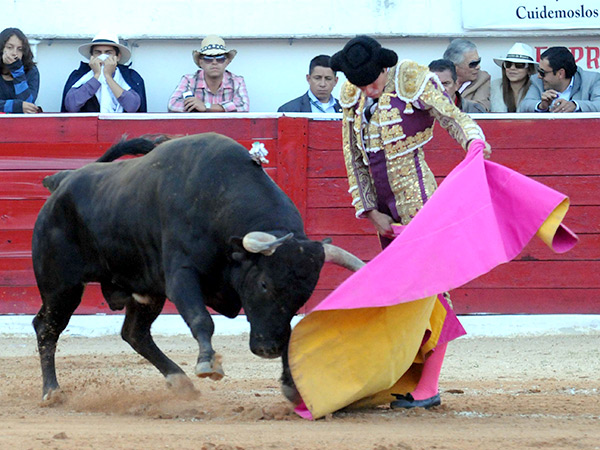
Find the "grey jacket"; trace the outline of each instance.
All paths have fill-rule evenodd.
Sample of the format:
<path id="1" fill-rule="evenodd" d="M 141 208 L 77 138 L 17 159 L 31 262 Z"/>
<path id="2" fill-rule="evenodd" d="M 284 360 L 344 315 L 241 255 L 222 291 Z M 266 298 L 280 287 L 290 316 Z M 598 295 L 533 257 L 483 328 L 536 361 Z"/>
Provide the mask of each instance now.
<path id="1" fill-rule="evenodd" d="M 278 112 L 312 112 L 309 96 L 307 91 L 304 95 L 290 101 L 279 107 Z M 336 112 L 341 112 L 342 108 L 336 98 L 334 108 Z"/>
<path id="2" fill-rule="evenodd" d="M 581 112 L 595 112 L 600 111 L 600 73 L 588 71 L 578 68 L 574 78 L 573 88 L 571 92 L 570 100 L 575 101 L 579 107 Z M 536 112 L 536 106 L 541 102 L 541 96 L 544 91 L 542 80 L 537 75 L 533 75 L 531 79 L 531 85 L 525 97 L 520 104 L 518 108 L 518 112 Z"/>

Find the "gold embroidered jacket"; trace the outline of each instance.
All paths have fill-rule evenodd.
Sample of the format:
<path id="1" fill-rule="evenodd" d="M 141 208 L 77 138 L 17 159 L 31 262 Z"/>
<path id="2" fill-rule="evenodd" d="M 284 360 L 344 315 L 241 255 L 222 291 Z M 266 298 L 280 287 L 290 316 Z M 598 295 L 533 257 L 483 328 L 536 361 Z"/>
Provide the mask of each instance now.
<path id="1" fill-rule="evenodd" d="M 411 61 L 403 61 L 388 71 L 388 81 L 369 122 L 365 118 L 365 104 L 367 99 L 360 89 L 349 82 L 344 83 L 341 92 L 340 104 L 343 108 L 343 149 L 349 184 L 349 191 L 352 195 L 357 217 L 370 210 L 377 209 L 377 197 L 372 176 L 369 169 L 369 153 L 384 152 L 388 171 L 402 171 L 402 165 L 409 159 L 419 158 L 424 166 L 428 193 L 436 189 L 435 181 L 423 158 L 422 148 L 433 136 L 433 127 L 436 119 L 465 150 L 472 139 L 485 139 L 482 130 L 469 116 L 461 112 L 450 100 L 436 76 L 425 67 Z M 410 206 L 408 214 L 412 217 L 419 206 Z M 406 196 L 406 192 L 394 192 L 399 199 Z M 392 191 L 397 190 L 391 185 Z M 397 200 L 398 205 L 403 200 Z"/>

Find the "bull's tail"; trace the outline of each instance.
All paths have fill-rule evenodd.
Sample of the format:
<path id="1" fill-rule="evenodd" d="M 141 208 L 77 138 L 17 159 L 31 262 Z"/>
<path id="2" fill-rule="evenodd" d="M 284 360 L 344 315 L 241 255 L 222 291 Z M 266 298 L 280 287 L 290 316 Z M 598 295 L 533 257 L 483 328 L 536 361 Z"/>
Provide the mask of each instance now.
<path id="1" fill-rule="evenodd" d="M 148 153 L 154 149 L 158 145 L 173 138 L 167 135 L 162 134 L 160 135 L 146 135 L 136 138 L 128 140 L 126 135 L 123 136 L 120 141 L 112 146 L 101 156 L 95 162 L 111 162 L 125 155 L 143 155 Z"/>
<path id="2" fill-rule="evenodd" d="M 55 191 L 58 187 L 61 181 L 70 174 L 74 170 L 65 170 L 56 173 L 52 175 L 44 177 L 42 181 L 42 185 L 48 189 L 51 193 Z"/>
<path id="3" fill-rule="evenodd" d="M 128 140 L 125 134 L 120 141 L 112 146 L 101 156 L 95 162 L 112 162 L 125 155 L 143 155 L 148 153 L 160 144 L 173 138 L 173 136 L 161 134 L 155 135 L 144 135 L 138 138 Z M 42 181 L 43 186 L 47 188 L 51 193 L 55 191 L 63 180 L 73 171 L 71 170 L 64 170 L 52 175 L 45 177 Z"/>

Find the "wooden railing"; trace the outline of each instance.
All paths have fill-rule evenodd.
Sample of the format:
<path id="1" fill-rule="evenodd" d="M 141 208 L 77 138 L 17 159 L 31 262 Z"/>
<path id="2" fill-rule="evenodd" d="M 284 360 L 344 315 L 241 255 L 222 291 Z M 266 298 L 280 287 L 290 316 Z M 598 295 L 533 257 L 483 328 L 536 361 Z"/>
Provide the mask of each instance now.
<path id="1" fill-rule="evenodd" d="M 43 177 L 62 169 L 77 168 L 95 159 L 124 134 L 134 137 L 144 134 L 163 133 L 181 135 L 213 131 L 227 135 L 249 148 L 252 142 L 261 141 L 269 151 L 267 171 L 296 204 L 304 217 L 307 234 L 314 239 L 332 237 L 334 242 L 368 261 L 380 251 L 378 241 L 369 222 L 356 219 L 350 203 L 341 149 L 341 122 L 337 120 L 317 120 L 304 116 L 290 117 L 275 115 L 256 116 L 239 114 L 225 116 L 165 115 L 124 115 L 102 116 L 92 115 L 0 116 L 0 313 L 36 313 L 41 303 L 32 271 L 31 254 L 32 229 L 38 212 L 48 195 L 40 183 Z M 600 117 L 569 115 L 552 120 L 529 115 L 481 115 L 476 117 L 494 150 L 493 160 L 534 178 L 570 196 L 572 205 L 565 222 L 580 236 L 580 243 L 569 253 L 557 255 L 534 239 L 513 262 L 501 266 L 452 293 L 455 309 L 459 314 L 480 313 L 600 313 Z M 427 147 L 427 159 L 439 181 L 460 161 L 464 153 L 445 131 L 436 126 L 435 138 Z M 312 307 L 349 275 L 348 270 L 326 265 L 316 290 L 303 312 Z M 78 314 L 109 313 L 97 285 L 89 285 Z M 173 304 L 167 303 L 166 312 L 175 312 Z"/>

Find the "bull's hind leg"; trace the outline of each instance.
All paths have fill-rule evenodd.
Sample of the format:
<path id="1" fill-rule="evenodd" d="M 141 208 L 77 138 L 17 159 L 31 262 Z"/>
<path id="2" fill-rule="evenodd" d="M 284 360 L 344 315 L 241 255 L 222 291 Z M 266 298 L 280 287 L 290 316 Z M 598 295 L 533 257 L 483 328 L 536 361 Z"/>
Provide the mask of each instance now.
<path id="1" fill-rule="evenodd" d="M 43 304 L 33 321 L 33 325 L 36 331 L 38 347 L 40 358 L 43 382 L 43 401 L 49 403 L 59 400 L 60 396 L 60 390 L 56 375 L 55 360 L 56 345 L 60 335 L 68 324 L 70 318 L 80 302 L 84 289 L 84 285 L 78 285 L 52 294 L 42 292 Z"/>
<path id="2" fill-rule="evenodd" d="M 165 300 L 164 298 L 160 299 L 153 298 L 149 304 L 141 304 L 134 300 L 129 301 L 126 308 L 126 315 L 121 334 L 123 339 L 130 344 L 132 348 L 155 366 L 165 377 L 168 385 L 172 388 L 182 393 L 187 394 L 192 392 L 196 392 L 192 382 L 178 365 L 166 356 L 158 347 L 154 341 L 150 332 L 151 326 L 162 310 Z"/>

